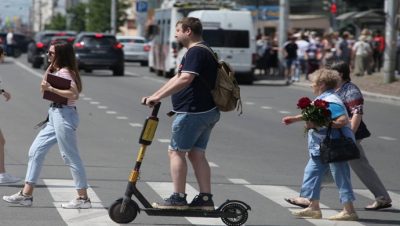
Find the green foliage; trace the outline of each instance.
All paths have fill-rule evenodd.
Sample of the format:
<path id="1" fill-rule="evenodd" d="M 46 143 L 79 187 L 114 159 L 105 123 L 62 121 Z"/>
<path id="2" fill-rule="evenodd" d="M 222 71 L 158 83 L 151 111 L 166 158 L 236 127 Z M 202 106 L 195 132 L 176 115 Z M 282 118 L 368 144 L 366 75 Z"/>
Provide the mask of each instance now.
<path id="1" fill-rule="evenodd" d="M 78 32 L 83 31 L 85 31 L 86 23 L 86 13 L 87 5 L 84 3 L 80 3 L 67 10 L 67 12 L 69 16 L 70 21 L 69 30 L 73 30 Z"/>
<path id="2" fill-rule="evenodd" d="M 87 6 L 88 6 L 87 22 L 86 31 L 103 32 L 111 31 L 111 24 L 110 26 L 111 18 L 111 0 L 104 0 L 100 1 L 96 0 L 90 0 Z M 117 11 L 116 9 L 117 14 L 116 18 L 117 28 L 121 26 L 125 23 L 126 19 L 126 15 L 125 11 L 130 5 L 128 0 L 118 0 L 117 3 Z"/>
<path id="3" fill-rule="evenodd" d="M 50 24 L 46 24 L 45 27 L 46 30 L 65 30 L 66 28 L 66 20 L 65 16 L 61 15 L 59 13 L 52 17 Z"/>

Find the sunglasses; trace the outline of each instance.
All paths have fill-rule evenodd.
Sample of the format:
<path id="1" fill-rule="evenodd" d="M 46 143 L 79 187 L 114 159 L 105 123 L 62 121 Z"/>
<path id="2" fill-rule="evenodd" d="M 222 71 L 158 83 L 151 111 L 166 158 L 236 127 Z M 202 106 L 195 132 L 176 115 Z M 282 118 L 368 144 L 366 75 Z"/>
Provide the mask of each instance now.
<path id="1" fill-rule="evenodd" d="M 48 50 L 47 55 L 51 56 L 55 55 L 55 52 L 53 51 L 49 51 Z"/>

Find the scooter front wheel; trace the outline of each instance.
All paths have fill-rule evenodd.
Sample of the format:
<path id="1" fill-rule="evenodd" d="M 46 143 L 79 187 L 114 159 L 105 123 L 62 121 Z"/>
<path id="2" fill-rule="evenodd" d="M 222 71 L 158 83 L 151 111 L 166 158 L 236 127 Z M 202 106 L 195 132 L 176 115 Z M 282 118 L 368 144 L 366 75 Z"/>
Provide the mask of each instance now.
<path id="1" fill-rule="evenodd" d="M 116 200 L 109 208 L 108 213 L 109 211 L 109 216 L 114 222 L 123 224 L 131 222 L 135 219 L 140 209 L 135 201 L 131 200 L 125 205 L 124 209 L 121 209 L 123 200 L 121 197 L 120 199 Z"/>
<path id="2" fill-rule="evenodd" d="M 239 203 L 228 203 L 220 210 L 225 213 L 229 213 L 234 215 L 236 216 L 231 218 L 225 217 L 221 217 L 221 219 L 226 225 L 231 226 L 240 226 L 244 224 L 247 221 L 248 217 L 248 212 L 246 207 Z"/>

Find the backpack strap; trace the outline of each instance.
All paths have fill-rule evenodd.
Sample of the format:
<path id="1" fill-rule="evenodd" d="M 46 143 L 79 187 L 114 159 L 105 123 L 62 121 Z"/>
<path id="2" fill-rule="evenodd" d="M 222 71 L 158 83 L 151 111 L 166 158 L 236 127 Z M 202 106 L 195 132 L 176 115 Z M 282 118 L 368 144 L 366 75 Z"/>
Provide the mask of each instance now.
<path id="1" fill-rule="evenodd" d="M 217 62 L 218 65 L 219 63 L 219 61 L 214 52 L 207 46 L 203 44 L 198 44 L 194 45 L 208 50 L 211 54 L 216 62 Z M 210 91 L 211 92 L 213 90 L 210 85 L 209 85 L 205 79 L 200 76 L 198 76 L 200 79 Z"/>

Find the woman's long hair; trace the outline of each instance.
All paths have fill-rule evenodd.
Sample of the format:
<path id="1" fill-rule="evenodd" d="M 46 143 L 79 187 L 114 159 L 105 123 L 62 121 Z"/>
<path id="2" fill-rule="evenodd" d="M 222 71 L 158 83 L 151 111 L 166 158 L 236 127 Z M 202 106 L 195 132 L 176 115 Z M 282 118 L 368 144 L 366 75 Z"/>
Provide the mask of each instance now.
<path id="1" fill-rule="evenodd" d="M 65 42 L 61 42 L 59 43 L 55 43 L 54 45 L 55 53 L 52 64 L 58 67 L 59 68 L 67 68 L 70 72 L 79 92 L 79 94 L 82 90 L 82 82 L 79 73 L 75 56 L 75 52 L 72 45 L 69 43 Z"/>

